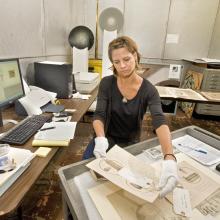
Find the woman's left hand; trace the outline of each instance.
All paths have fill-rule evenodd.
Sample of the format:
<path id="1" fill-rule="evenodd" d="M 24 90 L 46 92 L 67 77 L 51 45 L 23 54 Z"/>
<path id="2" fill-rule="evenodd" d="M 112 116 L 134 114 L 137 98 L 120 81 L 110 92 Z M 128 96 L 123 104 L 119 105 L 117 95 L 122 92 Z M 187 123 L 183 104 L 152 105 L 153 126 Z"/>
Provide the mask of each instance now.
<path id="1" fill-rule="evenodd" d="M 160 178 L 159 184 L 160 194 L 160 198 L 162 198 L 167 194 L 170 192 L 174 191 L 173 190 L 176 186 L 178 182 L 177 168 L 177 164 L 176 161 L 172 160 L 164 160 L 162 163 L 161 177 Z"/>

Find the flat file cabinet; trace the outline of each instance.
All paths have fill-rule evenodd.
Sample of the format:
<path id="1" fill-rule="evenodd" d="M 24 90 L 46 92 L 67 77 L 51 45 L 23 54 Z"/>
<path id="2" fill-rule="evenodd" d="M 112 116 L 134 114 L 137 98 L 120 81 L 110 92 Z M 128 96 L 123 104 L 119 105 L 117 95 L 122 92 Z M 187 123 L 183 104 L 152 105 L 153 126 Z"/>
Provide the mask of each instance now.
<path id="1" fill-rule="evenodd" d="M 200 67 L 193 65 L 192 66 L 190 69 L 191 69 L 198 72 L 203 73 L 203 79 L 202 84 L 200 89 L 201 91 L 220 92 L 220 69 L 212 69 Z M 216 116 L 220 116 L 220 105 L 218 104 L 196 104 L 195 108 L 195 112 L 198 114 L 211 115 Z"/>

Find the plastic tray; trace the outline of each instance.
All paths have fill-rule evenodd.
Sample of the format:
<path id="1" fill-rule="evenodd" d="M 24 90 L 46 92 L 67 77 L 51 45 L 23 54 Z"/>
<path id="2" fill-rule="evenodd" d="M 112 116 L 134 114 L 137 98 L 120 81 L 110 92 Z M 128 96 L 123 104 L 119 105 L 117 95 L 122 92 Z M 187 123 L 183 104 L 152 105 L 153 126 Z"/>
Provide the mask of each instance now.
<path id="1" fill-rule="evenodd" d="M 72 179 L 77 176 L 89 170 L 85 165 L 93 159 L 90 159 L 62 167 L 58 170 L 58 174 L 60 178 L 60 184 L 62 191 L 64 219 L 66 220 L 69 219 L 90 219 L 87 214 L 85 208 L 82 204 L 78 195 L 79 193 L 76 187 L 72 183 Z M 187 134 L 210 145 L 215 148 L 220 150 L 220 137 L 203 129 L 196 126 L 190 126 L 177 130 L 171 133 L 173 139 L 180 137 Z M 159 145 L 158 137 L 151 139 L 129 146 L 125 148 L 126 150 L 134 155 L 137 155 L 143 152 L 143 150 Z"/>

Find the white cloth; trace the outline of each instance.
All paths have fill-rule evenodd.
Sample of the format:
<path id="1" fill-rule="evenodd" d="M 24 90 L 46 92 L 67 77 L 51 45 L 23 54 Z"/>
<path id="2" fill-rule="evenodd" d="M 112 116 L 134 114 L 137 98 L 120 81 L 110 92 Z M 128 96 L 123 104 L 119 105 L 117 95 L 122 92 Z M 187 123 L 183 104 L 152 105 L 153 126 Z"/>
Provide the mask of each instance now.
<path id="1" fill-rule="evenodd" d="M 96 158 L 105 157 L 106 157 L 106 151 L 108 148 L 109 144 L 107 138 L 103 137 L 96 137 L 95 140 L 95 147 L 93 152 Z"/>
<path id="2" fill-rule="evenodd" d="M 162 167 L 160 181 L 159 180 L 160 197 L 162 198 L 167 194 L 172 191 L 176 186 L 178 182 L 177 168 L 177 164 L 176 161 L 172 160 L 164 160 L 162 163 Z"/>

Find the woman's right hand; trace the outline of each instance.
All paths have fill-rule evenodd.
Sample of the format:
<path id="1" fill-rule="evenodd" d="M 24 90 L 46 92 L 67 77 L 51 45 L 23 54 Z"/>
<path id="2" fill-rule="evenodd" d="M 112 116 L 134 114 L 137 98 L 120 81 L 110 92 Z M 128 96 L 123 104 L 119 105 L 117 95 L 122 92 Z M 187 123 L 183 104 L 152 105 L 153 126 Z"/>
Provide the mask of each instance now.
<path id="1" fill-rule="evenodd" d="M 93 153 L 94 154 L 96 158 L 105 157 L 106 157 L 106 150 L 107 150 L 109 145 L 108 141 L 106 137 L 96 137 L 95 140 L 95 147 Z"/>

